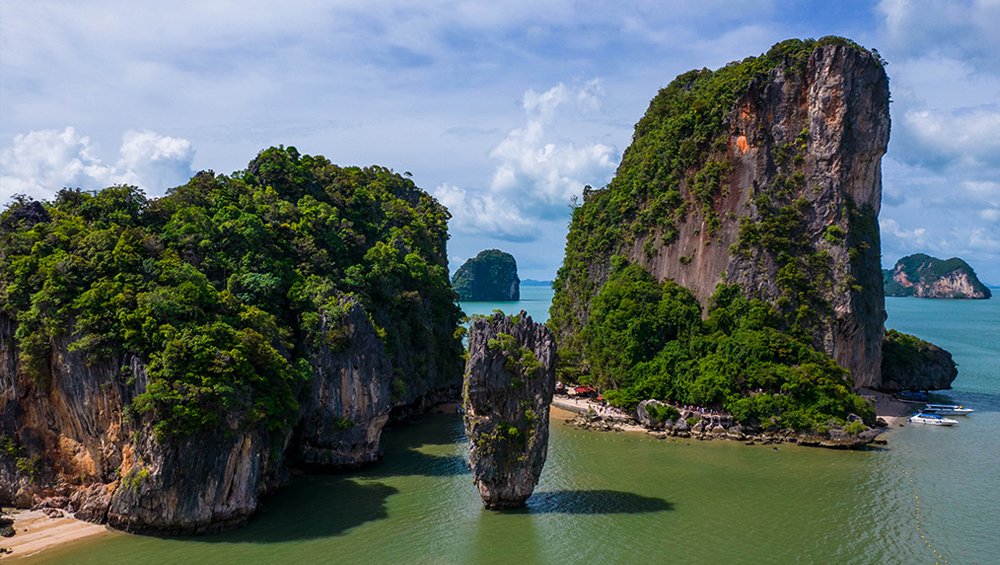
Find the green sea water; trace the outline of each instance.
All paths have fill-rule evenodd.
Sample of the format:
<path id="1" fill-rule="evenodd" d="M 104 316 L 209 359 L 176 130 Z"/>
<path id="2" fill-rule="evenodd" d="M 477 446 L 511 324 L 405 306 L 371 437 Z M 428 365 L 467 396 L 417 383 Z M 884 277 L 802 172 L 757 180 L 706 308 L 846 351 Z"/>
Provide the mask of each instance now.
<path id="1" fill-rule="evenodd" d="M 738 443 L 656 440 L 642 434 L 583 432 L 554 420 L 547 463 L 535 494 L 524 511 L 499 513 L 483 510 L 463 458 L 466 447 L 458 416 L 434 415 L 413 426 L 385 432 L 385 458 L 374 467 L 350 474 L 300 476 L 265 499 L 262 511 L 243 529 L 201 538 L 169 539 L 116 533 L 43 553 L 27 561 L 46 563 L 132 564 L 137 563 L 683 563 L 1000 563 L 1000 301 L 939 301 L 888 298 L 888 326 L 919 335 L 950 349 L 961 367 L 955 389 L 938 397 L 974 406 L 978 411 L 951 429 L 910 426 L 893 430 L 884 450 L 848 452 L 790 446 L 745 446 Z M 466 313 L 527 310 L 538 321 L 544 321 L 551 289 L 526 288 L 521 303 L 463 303 Z"/>

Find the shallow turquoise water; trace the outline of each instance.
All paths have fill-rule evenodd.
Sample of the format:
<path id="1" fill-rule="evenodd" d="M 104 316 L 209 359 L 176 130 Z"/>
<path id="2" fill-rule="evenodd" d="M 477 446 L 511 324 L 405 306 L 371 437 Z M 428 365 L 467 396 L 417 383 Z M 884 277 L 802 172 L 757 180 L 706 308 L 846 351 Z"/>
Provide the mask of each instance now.
<path id="1" fill-rule="evenodd" d="M 526 311 L 536 323 L 545 323 L 548 319 L 548 312 L 554 292 L 551 287 L 541 286 L 524 286 L 520 288 L 521 301 L 491 302 L 462 302 L 461 307 L 468 317 L 475 314 L 487 315 L 496 310 L 500 310 L 508 314 L 516 314 L 522 310 Z"/>
<path id="2" fill-rule="evenodd" d="M 352 474 L 301 476 L 266 499 L 264 510 L 243 529 L 204 538 L 167 539 L 116 534 L 42 554 L 33 561 L 83 564 L 146 563 L 666 563 L 997 563 L 1000 555 L 1000 448 L 995 437 L 1000 427 L 1000 301 L 944 301 L 888 299 L 889 326 L 932 340 L 951 350 L 961 367 L 955 390 L 941 396 L 979 410 L 952 430 L 910 426 L 892 431 L 885 450 L 846 452 L 788 446 L 745 446 L 729 442 L 658 441 L 641 434 L 606 434 L 576 430 L 556 421 L 552 431 L 549 456 L 540 484 L 524 512 L 495 513 L 483 510 L 463 459 L 465 443 L 457 416 L 433 416 L 415 426 L 385 432 L 385 458 L 375 467 Z M 526 292 L 527 304 L 463 305 L 468 313 L 527 309 L 540 322 L 545 314 Z"/>

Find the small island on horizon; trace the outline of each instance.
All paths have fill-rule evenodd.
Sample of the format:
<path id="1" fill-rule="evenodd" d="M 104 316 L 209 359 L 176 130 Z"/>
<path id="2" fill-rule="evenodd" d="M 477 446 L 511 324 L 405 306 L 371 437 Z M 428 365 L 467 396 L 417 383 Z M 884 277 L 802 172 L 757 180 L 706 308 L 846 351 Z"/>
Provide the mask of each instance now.
<path id="1" fill-rule="evenodd" d="M 517 266 L 515 258 L 510 254 L 497 249 L 489 249 L 482 251 L 464 263 L 455 273 L 452 279 L 452 285 L 460 300 L 467 301 L 515 301 L 520 299 L 520 280 L 517 274 Z"/>
<path id="2" fill-rule="evenodd" d="M 973 268 L 963 259 L 956 257 L 944 260 L 918 252 L 899 259 L 892 269 L 882 269 L 885 296 L 890 297 L 944 298 L 967 299 L 989 299 L 993 295 L 989 288 L 979 280 Z"/>

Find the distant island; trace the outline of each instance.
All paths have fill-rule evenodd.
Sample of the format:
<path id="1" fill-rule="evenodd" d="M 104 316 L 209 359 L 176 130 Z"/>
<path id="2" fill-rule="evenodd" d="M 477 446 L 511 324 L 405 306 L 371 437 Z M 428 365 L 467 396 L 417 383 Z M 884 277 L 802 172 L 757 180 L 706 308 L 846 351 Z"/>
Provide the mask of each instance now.
<path id="1" fill-rule="evenodd" d="M 548 287 L 552 287 L 552 280 L 546 280 L 524 279 L 520 281 L 520 286 L 527 286 Z"/>
<path id="2" fill-rule="evenodd" d="M 520 281 L 518 277 L 516 261 L 511 254 L 495 249 L 488 249 L 481 252 L 464 263 L 456 272 L 452 279 L 452 284 L 461 301 L 515 301 L 520 299 Z"/>
<path id="3" fill-rule="evenodd" d="M 971 266 L 965 260 L 955 257 L 944 260 L 921 253 L 900 258 L 892 269 L 882 270 L 885 295 L 893 297 L 948 298 L 979 299 L 989 299 L 992 295 L 990 289 L 979 280 Z"/>

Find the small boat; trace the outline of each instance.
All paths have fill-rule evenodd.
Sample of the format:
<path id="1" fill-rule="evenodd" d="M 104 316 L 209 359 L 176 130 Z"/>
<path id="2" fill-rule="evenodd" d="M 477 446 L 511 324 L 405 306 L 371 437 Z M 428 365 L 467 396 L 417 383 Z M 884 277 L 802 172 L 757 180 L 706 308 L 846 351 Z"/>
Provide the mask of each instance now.
<path id="1" fill-rule="evenodd" d="M 956 415 L 965 416 L 975 411 L 970 408 L 966 408 L 960 405 L 938 404 L 926 404 L 926 405 L 923 411 L 940 415 Z"/>
<path id="2" fill-rule="evenodd" d="M 910 417 L 908 421 L 912 423 L 919 423 L 928 425 L 945 426 L 951 426 L 958 423 L 956 420 L 945 418 L 937 414 L 921 412 Z"/>
<path id="3" fill-rule="evenodd" d="M 896 397 L 900 400 L 914 402 L 925 402 L 929 399 L 927 391 L 908 391 L 904 390 L 897 393 Z"/>

